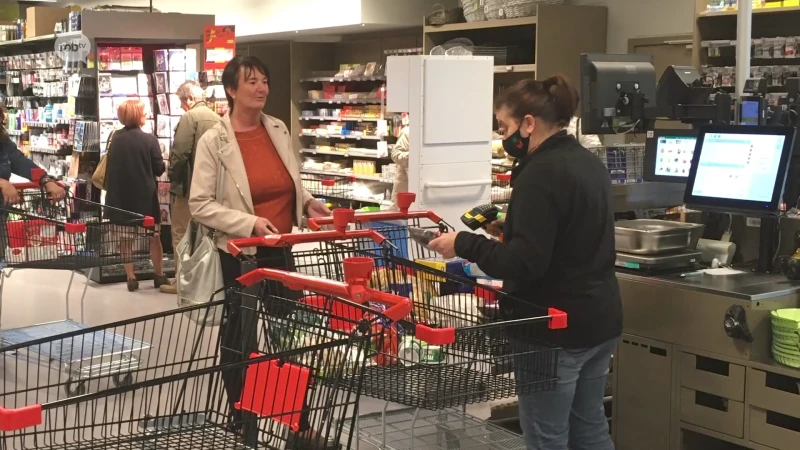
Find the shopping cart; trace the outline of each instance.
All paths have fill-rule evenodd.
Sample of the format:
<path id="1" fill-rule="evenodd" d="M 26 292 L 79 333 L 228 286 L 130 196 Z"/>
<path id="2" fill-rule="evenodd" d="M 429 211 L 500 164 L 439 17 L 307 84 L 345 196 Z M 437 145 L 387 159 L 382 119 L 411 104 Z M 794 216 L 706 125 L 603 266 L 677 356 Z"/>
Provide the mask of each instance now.
<path id="1" fill-rule="evenodd" d="M 370 276 L 371 260 L 346 260 L 343 266 L 348 282 L 336 282 L 273 269 L 260 269 L 243 275 L 224 300 L 93 328 L 2 350 L 0 356 L 5 375 L 0 394 L 0 449 L 170 449 L 183 450 L 352 448 L 350 431 L 357 407 L 364 368 L 382 345 L 383 328 L 410 313 L 410 300 L 370 289 L 364 285 Z M 58 379 L 11 354 L 19 353 L 41 358 L 36 347 L 61 345 L 68 340 L 73 345 L 91 344 L 99 334 L 121 335 L 133 340 L 151 340 L 155 344 L 148 352 L 144 363 L 134 373 L 134 383 L 72 398 L 61 398 Z M 234 316 L 249 318 L 235 324 L 256 333 L 255 347 L 228 346 L 224 334 L 232 331 Z M 224 325 L 218 328 L 199 325 L 192 317 L 213 315 L 221 307 Z M 272 315 L 267 307 L 281 303 L 289 315 Z M 389 305 L 383 313 L 364 306 L 364 302 Z"/>
<path id="2" fill-rule="evenodd" d="M 640 144 L 621 144 L 621 145 L 598 147 L 591 147 L 587 149 L 598 156 L 607 168 L 613 184 L 633 184 L 643 182 L 644 166 L 644 159 L 645 147 Z"/>
<path id="3" fill-rule="evenodd" d="M 366 244 L 356 241 L 329 243 L 320 251 L 329 265 L 355 255 L 372 257 L 377 268 L 370 281 L 370 286 L 379 290 L 408 296 L 414 303 L 413 313 L 407 320 L 398 322 L 389 332 L 397 332 L 397 353 L 386 352 L 384 359 L 388 364 L 374 364 L 367 367 L 363 386 L 365 395 L 413 407 L 390 415 L 385 412 L 360 418 L 368 425 L 359 429 L 361 436 L 383 448 L 413 448 L 416 444 L 428 448 L 512 448 L 512 446 L 491 447 L 475 444 L 487 442 L 486 433 L 498 433 L 496 428 L 466 429 L 464 424 L 475 422 L 465 412 L 450 408 L 554 389 L 557 379 L 558 348 L 545 342 L 547 330 L 566 328 L 567 314 L 553 308 L 546 308 L 515 298 L 466 277 L 461 263 L 424 256 L 409 260 L 390 247 L 364 249 Z M 431 212 L 409 211 L 403 212 L 355 214 L 354 221 L 360 228 L 389 219 L 399 220 L 430 216 Z M 440 428 L 449 430 L 447 439 L 424 440 L 413 430 L 437 420 Z M 332 219 L 309 220 L 313 227 L 330 224 Z M 453 428 L 454 414 L 461 417 L 462 428 Z M 391 425 L 392 419 L 402 418 L 404 429 Z M 507 321 L 507 314 L 527 318 Z M 429 415 L 419 409 L 438 411 Z M 492 442 L 503 442 L 496 437 Z M 379 420 L 382 426 L 373 426 Z"/>
<path id="4" fill-rule="evenodd" d="M 397 255 L 407 259 L 429 258 L 434 257 L 435 253 L 419 243 L 410 239 L 409 227 L 438 232 L 452 231 L 454 229 L 433 211 L 413 211 L 409 210 L 416 198 L 416 194 L 406 192 L 397 194 L 397 202 L 399 211 L 386 211 L 355 214 L 352 218 L 348 217 L 357 229 L 370 229 L 376 231 L 390 242 L 393 247 L 389 249 L 394 251 Z M 312 230 L 318 230 L 326 226 L 334 226 L 334 216 L 323 218 L 308 218 L 308 227 Z M 361 245 L 363 250 L 374 250 L 387 248 L 361 239 L 357 243 Z"/>
<path id="5" fill-rule="evenodd" d="M 357 180 L 353 176 L 304 173 L 301 176 L 302 185 L 308 192 L 316 197 L 343 199 L 351 199 L 353 196 L 353 183 Z"/>
<path id="6" fill-rule="evenodd" d="M 14 184 L 20 193 L 20 203 L 13 205 L 0 205 L 0 259 L 7 270 L 0 270 L 0 319 L 2 319 L 3 291 L 5 280 L 17 269 L 29 269 L 68 270 L 72 271 L 66 294 L 66 311 L 65 320 L 0 331 L 0 348 L 38 340 L 69 332 L 83 332 L 88 328 L 84 323 L 84 301 L 91 272 L 87 273 L 87 281 L 80 299 L 80 323 L 71 319 L 69 296 L 76 271 L 149 258 L 149 242 L 153 235 L 154 219 L 68 196 L 63 200 L 54 203 L 36 183 Z M 145 342 L 126 339 L 112 335 L 96 336 L 91 347 L 77 349 L 68 345 L 39 348 L 42 357 L 36 360 L 45 362 L 47 366 L 60 365 L 70 378 L 64 387 L 71 396 L 85 393 L 84 380 L 99 376 L 111 376 L 115 384 L 124 385 L 130 382 L 129 372 L 136 368 L 137 360 L 134 354 L 149 347 Z M 108 365 L 97 361 L 85 364 L 109 354 L 125 355 L 124 360 L 115 365 Z M 130 255 L 124 256 L 119 252 L 122 243 L 131 247 Z M 115 220 L 105 218 L 110 212 Z"/>

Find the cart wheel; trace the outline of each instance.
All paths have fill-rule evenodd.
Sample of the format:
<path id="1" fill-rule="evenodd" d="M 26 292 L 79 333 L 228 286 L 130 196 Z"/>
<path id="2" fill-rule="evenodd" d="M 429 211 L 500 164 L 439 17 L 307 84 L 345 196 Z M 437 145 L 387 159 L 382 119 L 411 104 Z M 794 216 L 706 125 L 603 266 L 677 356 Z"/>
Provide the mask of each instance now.
<path id="1" fill-rule="evenodd" d="M 133 382 L 132 373 L 127 373 L 123 375 L 121 374 L 113 374 L 112 379 L 113 384 L 117 387 L 123 387 L 130 386 Z"/>
<path id="2" fill-rule="evenodd" d="M 69 377 L 66 384 L 64 386 L 64 391 L 68 397 L 72 397 L 86 394 L 86 388 L 85 381 L 81 381 L 77 380 L 72 377 Z"/>

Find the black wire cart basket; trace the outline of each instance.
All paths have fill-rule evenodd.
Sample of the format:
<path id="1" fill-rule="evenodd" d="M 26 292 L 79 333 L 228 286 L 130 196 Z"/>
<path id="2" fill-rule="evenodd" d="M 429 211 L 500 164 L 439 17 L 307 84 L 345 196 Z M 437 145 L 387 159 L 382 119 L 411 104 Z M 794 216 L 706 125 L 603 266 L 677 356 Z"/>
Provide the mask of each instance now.
<path id="1" fill-rule="evenodd" d="M 352 448 L 350 432 L 357 408 L 364 369 L 381 345 L 384 326 L 410 312 L 410 300 L 365 287 L 372 267 L 370 260 L 345 261 L 343 268 L 350 283 L 332 281 L 274 269 L 261 269 L 244 274 L 223 300 L 101 326 L 1 349 L 0 362 L 5 374 L 0 395 L 0 449 L 190 449 L 194 450 Z M 129 340 L 154 342 L 127 384 L 74 397 L 61 395 L 63 382 L 36 362 L 43 347 L 91 348 L 99 335 L 125 336 Z M 224 310 L 221 327 L 205 327 L 192 318 L 215 315 L 217 309 Z M 248 334 L 252 329 L 255 338 L 249 345 L 229 336 Z M 364 303 L 389 305 L 383 313 L 368 307 Z M 108 382 L 105 378 L 92 378 L 93 388 Z"/>
<path id="2" fill-rule="evenodd" d="M 428 212 L 395 212 L 356 214 L 351 210 L 334 210 L 333 218 L 317 221 L 318 226 L 334 224 L 336 231 L 288 235 L 279 235 L 237 241 L 228 246 L 233 255 L 241 254 L 240 244 L 282 248 L 293 257 L 296 271 L 337 280 L 344 279 L 342 262 L 353 257 L 371 259 L 375 267 L 368 284 L 373 289 L 409 298 L 414 302 L 411 316 L 387 326 L 378 356 L 366 369 L 363 391 L 366 396 L 432 410 L 510 397 L 555 388 L 559 348 L 546 343 L 541 339 L 549 329 L 566 328 L 567 314 L 552 308 L 543 308 L 512 297 L 474 280 L 447 272 L 447 263 L 439 259 L 422 257 L 414 261 L 403 257 L 395 244 L 380 234 L 378 229 L 345 230 L 347 221 L 359 223 L 363 226 L 369 221 L 397 220 L 403 213 L 412 218 L 429 217 Z M 326 232 L 339 237 L 322 243 L 317 249 L 291 253 L 292 245 L 312 241 L 308 236 Z M 510 314 L 526 318 L 509 320 Z M 399 242 L 411 245 L 408 240 Z"/>
<path id="3" fill-rule="evenodd" d="M 301 176 L 302 185 L 309 193 L 317 197 L 344 199 L 349 199 L 353 197 L 353 184 L 355 181 L 355 177 L 342 175 L 325 175 L 304 173 Z"/>
<path id="4" fill-rule="evenodd" d="M 10 269 L 0 271 L 0 319 L 2 319 L 2 296 L 5 280 L 17 269 L 33 268 L 72 271 L 65 298 L 66 312 L 64 320 L 4 330 L 0 329 L 0 349 L 71 332 L 82 333 L 88 328 L 84 323 L 85 285 L 80 301 L 80 322 L 71 318 L 69 296 L 76 271 L 106 265 L 149 259 L 149 242 L 154 232 L 154 219 L 69 196 L 60 201 L 54 201 L 35 183 L 14 184 L 19 191 L 20 202 L 12 205 L 0 205 L 0 250 L 4 267 Z M 78 349 L 59 346 L 35 347 L 41 354 L 32 360 L 40 362 L 49 367 L 58 365 L 69 376 L 64 388 L 69 395 L 80 395 L 84 390 L 84 381 L 100 375 L 111 376 L 116 384 L 124 384 L 128 381 L 127 374 L 139 364 L 135 354 L 150 347 L 146 342 L 109 334 L 95 336 L 92 346 Z M 114 354 L 122 357 L 114 364 L 102 364 L 102 357 Z M 130 251 L 123 255 L 121 247 L 127 247 Z"/>

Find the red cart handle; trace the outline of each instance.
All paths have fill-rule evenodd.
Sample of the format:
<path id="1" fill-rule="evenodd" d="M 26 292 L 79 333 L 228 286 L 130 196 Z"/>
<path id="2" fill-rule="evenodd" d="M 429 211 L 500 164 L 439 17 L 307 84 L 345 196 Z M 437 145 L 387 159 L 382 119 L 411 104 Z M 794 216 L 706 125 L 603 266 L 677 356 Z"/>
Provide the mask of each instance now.
<path id="1" fill-rule="evenodd" d="M 0 432 L 12 432 L 35 426 L 42 424 L 42 406 L 38 404 L 15 409 L 7 409 L 0 407 Z"/>
<path id="2" fill-rule="evenodd" d="M 333 212 L 333 223 L 336 229 L 331 231 L 324 231 L 309 233 L 303 233 L 272 235 L 257 237 L 233 239 L 229 240 L 227 246 L 229 253 L 236 257 L 240 255 L 243 248 L 262 247 L 274 247 L 291 246 L 302 243 L 324 242 L 357 238 L 369 238 L 379 245 L 385 242 L 386 238 L 374 230 L 347 230 L 348 225 L 352 222 L 355 212 L 351 209 L 338 209 Z"/>
<path id="3" fill-rule="evenodd" d="M 262 268 L 246 273 L 236 280 L 247 288 L 266 279 L 278 281 L 293 290 L 308 290 L 312 292 L 339 297 L 361 305 L 371 302 L 381 303 L 389 308 L 381 313 L 396 322 L 403 319 L 410 314 L 413 308 L 413 302 L 408 298 L 368 288 L 366 285 L 370 278 L 374 266 L 373 259 L 365 257 L 344 258 L 343 263 L 345 283 L 296 273 L 273 269 Z"/>
<path id="4" fill-rule="evenodd" d="M 355 223 L 365 223 L 379 221 L 404 220 L 422 218 L 426 218 L 438 224 L 444 220 L 432 211 L 409 211 L 409 207 L 415 201 L 416 193 L 398 193 L 397 203 L 401 211 L 389 211 L 366 213 L 360 213 L 354 216 Z M 314 231 L 319 230 L 322 226 L 334 224 L 334 217 L 326 217 L 324 218 L 309 218 L 307 222 L 310 229 Z"/>
<path id="5" fill-rule="evenodd" d="M 13 183 L 12 185 L 15 189 L 19 190 L 30 189 L 37 189 L 41 188 L 41 184 L 37 181 L 27 181 L 29 182 Z M 31 180 L 39 180 L 46 175 L 46 170 L 39 168 L 31 169 Z M 55 183 L 62 187 L 65 187 L 60 183 Z"/>

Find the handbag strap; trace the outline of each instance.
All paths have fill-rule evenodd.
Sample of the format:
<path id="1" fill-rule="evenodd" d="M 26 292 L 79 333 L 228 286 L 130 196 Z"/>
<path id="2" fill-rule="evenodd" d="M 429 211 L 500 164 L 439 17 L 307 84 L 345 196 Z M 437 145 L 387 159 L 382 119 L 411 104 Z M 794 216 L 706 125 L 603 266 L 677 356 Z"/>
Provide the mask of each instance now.
<path id="1" fill-rule="evenodd" d="M 218 152 L 218 161 L 217 184 L 215 190 L 215 201 L 220 202 L 223 197 L 224 199 L 226 167 L 221 158 L 221 152 Z M 201 223 L 197 222 L 197 232 L 210 237 L 212 241 L 216 241 L 218 231 L 211 228 Z M 193 233 L 191 242 L 195 245 L 197 243 L 196 234 Z M 225 139 L 220 138 L 221 144 Z M 194 251 L 193 247 L 192 251 Z"/>

